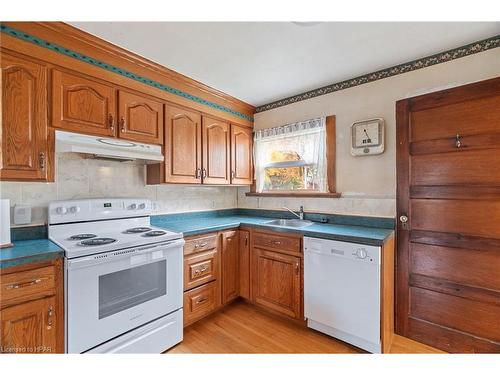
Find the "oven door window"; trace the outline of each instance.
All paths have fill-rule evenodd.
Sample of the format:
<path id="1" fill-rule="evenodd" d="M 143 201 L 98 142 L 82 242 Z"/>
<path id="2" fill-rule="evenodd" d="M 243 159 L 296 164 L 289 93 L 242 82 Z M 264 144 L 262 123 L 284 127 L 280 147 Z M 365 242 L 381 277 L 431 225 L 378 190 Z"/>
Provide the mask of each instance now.
<path id="1" fill-rule="evenodd" d="M 166 260 L 160 261 L 131 268 L 99 276 L 99 320 L 109 316 L 159 297 L 165 295 L 167 287 L 166 266 Z"/>

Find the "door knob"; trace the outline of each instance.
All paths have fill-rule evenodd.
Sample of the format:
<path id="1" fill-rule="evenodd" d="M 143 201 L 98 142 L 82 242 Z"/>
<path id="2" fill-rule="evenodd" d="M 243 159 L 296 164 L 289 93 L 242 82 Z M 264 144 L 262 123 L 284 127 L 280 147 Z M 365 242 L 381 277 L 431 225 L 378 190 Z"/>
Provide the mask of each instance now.
<path id="1" fill-rule="evenodd" d="M 407 228 L 408 230 L 408 217 L 404 214 L 400 216 L 399 219 L 400 220 L 402 229 L 406 230 Z"/>

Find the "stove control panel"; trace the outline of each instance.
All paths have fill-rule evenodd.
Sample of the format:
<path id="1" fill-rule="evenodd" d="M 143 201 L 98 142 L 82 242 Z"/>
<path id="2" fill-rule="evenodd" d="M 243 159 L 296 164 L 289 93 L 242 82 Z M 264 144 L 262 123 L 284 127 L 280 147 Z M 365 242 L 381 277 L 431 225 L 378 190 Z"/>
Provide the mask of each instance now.
<path id="1" fill-rule="evenodd" d="M 124 199 L 89 199 L 79 200 L 57 201 L 49 203 L 49 222 L 50 224 L 100 220 L 145 216 L 151 216 L 151 201 L 146 199 L 136 198 L 138 199 L 126 198 Z"/>

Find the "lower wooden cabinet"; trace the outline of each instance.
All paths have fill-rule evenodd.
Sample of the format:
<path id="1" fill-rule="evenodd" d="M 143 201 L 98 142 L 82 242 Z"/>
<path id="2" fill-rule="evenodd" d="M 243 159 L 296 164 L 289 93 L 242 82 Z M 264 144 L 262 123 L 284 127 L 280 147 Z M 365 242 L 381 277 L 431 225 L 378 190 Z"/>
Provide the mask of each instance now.
<path id="1" fill-rule="evenodd" d="M 292 318 L 298 319 L 302 317 L 302 279 L 301 275 L 302 263 L 301 257 L 255 248 L 251 249 L 251 257 L 252 301 L 259 305 Z"/>
<path id="2" fill-rule="evenodd" d="M 239 241 L 238 230 L 234 230 L 232 231 L 227 231 L 222 233 L 222 303 L 225 304 L 235 299 L 239 296 Z"/>
<path id="3" fill-rule="evenodd" d="M 183 310 L 184 308 L 184 327 L 208 315 L 217 309 L 220 305 L 220 289 L 217 281 L 213 281 L 184 293 Z"/>
<path id="4" fill-rule="evenodd" d="M 0 325 L 1 329 L 0 338 L 0 351 L 6 353 L 64 353 L 63 282 L 62 259 L 51 262 L 10 268 L 1 271 L 0 276 Z"/>

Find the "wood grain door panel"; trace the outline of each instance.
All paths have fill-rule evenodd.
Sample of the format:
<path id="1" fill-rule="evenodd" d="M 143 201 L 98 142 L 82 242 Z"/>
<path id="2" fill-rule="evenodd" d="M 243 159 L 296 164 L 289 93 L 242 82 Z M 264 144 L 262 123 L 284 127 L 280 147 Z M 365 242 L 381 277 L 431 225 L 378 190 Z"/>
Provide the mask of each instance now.
<path id="1" fill-rule="evenodd" d="M 448 280 L 458 284 L 478 287 L 495 290 L 500 290 L 500 257 L 497 255 L 500 250 L 496 251 L 492 249 L 478 248 L 470 248 L 464 249 L 445 246 L 437 246 L 418 243 L 410 243 L 410 264 L 409 266 L 411 274 L 423 275 L 440 279 Z"/>
<path id="2" fill-rule="evenodd" d="M 500 238 L 500 201 L 476 200 L 412 199 L 410 209 L 410 222 L 412 230 L 421 230 L 428 231 L 458 233 L 467 235 L 488 237 L 491 238 Z"/>
<path id="3" fill-rule="evenodd" d="M 253 248 L 252 253 L 252 298 L 255 303 L 293 318 L 301 318 L 301 277 L 300 273 L 301 265 L 301 259 L 298 257 Z"/>
<path id="4" fill-rule="evenodd" d="M 1 330 L 1 347 L 3 352 L 36 353 L 47 353 L 56 352 L 56 348 L 57 338 L 56 334 L 57 318 L 56 312 L 55 297 L 40 299 L 3 309 L 0 314 Z"/>
<path id="5" fill-rule="evenodd" d="M 173 106 L 168 106 L 166 110 L 164 150 L 165 158 L 165 182 L 176 183 L 190 183 L 201 184 L 202 153 L 201 130 L 201 114 Z"/>
<path id="6" fill-rule="evenodd" d="M 202 128 L 203 170 L 203 184 L 230 184 L 230 124 L 210 117 L 204 116 Z"/>
<path id="7" fill-rule="evenodd" d="M 455 137 L 457 133 L 462 136 L 485 133 L 491 133 L 498 132 L 500 125 L 500 108 L 498 105 L 498 98 L 491 96 L 468 101 L 450 104 L 411 113 L 411 120 L 410 133 L 412 142 L 442 138 Z"/>
<path id="8" fill-rule="evenodd" d="M 246 299 L 250 299 L 250 232 L 246 230 L 239 230 L 239 291 L 240 296 Z"/>
<path id="9" fill-rule="evenodd" d="M 116 92 L 115 88 L 102 82 L 81 76 L 57 70 L 54 70 L 52 76 L 52 126 L 57 128 L 94 135 L 110 136 L 112 137 L 116 135 L 117 120 L 116 109 Z"/>
<path id="10" fill-rule="evenodd" d="M 232 231 L 227 231 L 222 234 L 222 303 L 225 304 L 233 300 L 239 296 L 239 237 L 237 229 Z"/>
<path id="11" fill-rule="evenodd" d="M 119 111 L 119 137 L 124 139 L 146 143 L 163 144 L 163 131 L 164 125 L 163 102 L 137 93 L 120 90 L 119 95 L 119 103 L 118 107 Z"/>
<path id="12" fill-rule="evenodd" d="M 397 134 L 397 217 L 408 216 L 408 223 L 398 221 L 397 232 L 396 333 L 449 352 L 500 352 L 500 332 L 498 325 L 500 314 L 500 189 L 500 147 L 500 77 L 489 80 L 399 101 L 396 106 Z"/>
<path id="13" fill-rule="evenodd" d="M 478 150 L 467 150 L 463 152 L 436 153 L 425 155 L 412 156 L 411 171 L 411 185 L 475 185 L 500 185 L 500 176 L 497 172 L 500 161 L 500 147 L 496 149 Z M 500 131 L 498 137 L 500 142 Z"/>
<path id="14" fill-rule="evenodd" d="M 251 128 L 244 127 L 231 124 L 231 184 L 250 185 L 253 183 L 253 165 L 252 161 L 253 145 L 253 132 Z"/>
<path id="15" fill-rule="evenodd" d="M 1 67 L 2 71 L 2 128 L 0 164 L 0 179 L 5 180 L 48 180 L 48 163 L 49 159 L 48 150 L 47 105 L 47 70 L 45 66 L 20 57 L 11 55 L 2 51 Z"/>

